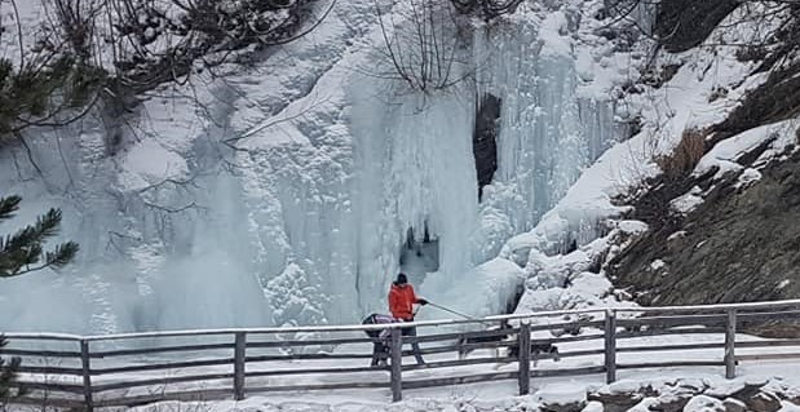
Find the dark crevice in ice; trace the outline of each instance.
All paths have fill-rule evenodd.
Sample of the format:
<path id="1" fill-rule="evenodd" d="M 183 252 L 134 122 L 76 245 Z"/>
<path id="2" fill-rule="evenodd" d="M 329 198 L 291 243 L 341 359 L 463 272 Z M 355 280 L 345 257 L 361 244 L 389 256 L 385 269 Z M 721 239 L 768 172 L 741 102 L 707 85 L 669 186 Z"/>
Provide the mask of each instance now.
<path id="1" fill-rule="evenodd" d="M 477 173 L 479 200 L 482 199 L 483 187 L 491 183 L 495 172 L 498 166 L 497 157 L 497 138 L 499 131 L 499 119 L 501 111 L 502 100 L 491 94 L 486 94 L 480 98 L 477 108 L 475 126 L 473 136 L 473 151 Z"/>
<path id="2" fill-rule="evenodd" d="M 406 234 L 406 239 L 403 244 L 400 253 L 400 270 L 408 275 L 409 281 L 413 284 L 420 284 L 424 280 L 427 273 L 436 272 L 439 268 L 439 239 L 431 235 L 427 226 L 425 225 L 422 237 L 416 236 L 413 228 L 409 228 Z"/>

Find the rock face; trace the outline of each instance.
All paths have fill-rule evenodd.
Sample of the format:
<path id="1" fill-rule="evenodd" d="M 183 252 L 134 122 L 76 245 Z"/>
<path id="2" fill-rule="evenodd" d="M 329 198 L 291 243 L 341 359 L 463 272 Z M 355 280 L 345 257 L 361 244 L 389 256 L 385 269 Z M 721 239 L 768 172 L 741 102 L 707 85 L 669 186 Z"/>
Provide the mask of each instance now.
<path id="1" fill-rule="evenodd" d="M 800 140 L 800 130 L 790 120 L 800 116 L 800 63 L 794 57 L 800 47 L 796 41 L 788 41 L 771 50 L 752 54 L 736 54 L 736 61 L 752 63 L 752 73 L 763 73 L 763 83 L 746 91 L 734 109 L 722 120 L 701 129 L 687 129 L 666 162 L 655 159 L 663 173 L 647 182 L 647 187 L 633 195 L 634 200 L 620 202 L 635 208 L 626 218 L 645 222 L 650 229 L 631 243 L 604 267 L 617 288 L 625 289 L 640 303 L 646 305 L 673 305 L 789 299 L 800 296 L 800 230 L 795 223 L 800 216 L 800 156 L 795 147 Z M 705 40 L 713 28 L 733 12 L 737 2 L 729 0 L 664 0 L 659 3 L 655 31 L 666 51 L 686 50 Z M 775 35 L 781 38 L 797 38 L 800 34 L 800 18 L 791 17 Z M 797 336 L 799 328 L 789 325 L 773 325 L 761 333 Z M 779 131 L 757 132 L 784 123 L 793 124 Z M 742 136 L 756 136 L 749 144 L 740 144 Z"/>
<path id="2" fill-rule="evenodd" d="M 778 381 L 766 381 L 756 382 L 738 381 L 715 385 L 699 379 L 680 379 L 676 381 L 661 383 L 646 383 L 620 382 L 609 385 L 587 394 L 588 406 L 592 406 L 592 410 L 603 410 L 607 412 L 626 411 L 658 411 L 662 412 L 697 411 L 742 412 L 746 411 L 765 412 L 774 412 L 782 409 L 781 399 L 791 403 L 794 389 L 784 386 Z"/>
<path id="3" fill-rule="evenodd" d="M 747 406 L 742 402 L 736 399 L 732 398 L 727 398 L 723 401 L 723 405 L 726 411 L 727 412 L 747 412 Z"/>
<path id="4" fill-rule="evenodd" d="M 689 0 L 666 0 L 659 3 L 656 21 L 656 32 L 662 45 L 668 50 L 674 52 L 687 50 L 698 45 L 707 38 L 719 23 L 738 6 L 738 2 L 734 0 L 707 0 L 703 1 Z"/>
<path id="5" fill-rule="evenodd" d="M 639 302 L 649 305 L 656 304 L 660 305 L 731 302 L 782 299 L 800 295 L 800 227 L 796 223 L 800 216 L 800 153 L 794 152 L 785 161 L 775 162 L 761 170 L 761 179 L 747 186 L 739 184 L 741 174 L 733 173 L 712 183 L 692 182 L 709 187 L 705 201 L 689 213 L 645 234 L 610 264 L 610 271 L 618 287 L 630 288 Z"/>
<path id="6" fill-rule="evenodd" d="M 722 401 L 704 395 L 700 395 L 693 398 L 688 402 L 683 410 L 689 412 L 726 412 L 725 408 Z"/>
<path id="7" fill-rule="evenodd" d="M 581 412 L 587 406 L 585 402 L 579 401 L 574 402 L 564 403 L 546 403 L 540 406 L 540 410 L 543 412 Z"/>

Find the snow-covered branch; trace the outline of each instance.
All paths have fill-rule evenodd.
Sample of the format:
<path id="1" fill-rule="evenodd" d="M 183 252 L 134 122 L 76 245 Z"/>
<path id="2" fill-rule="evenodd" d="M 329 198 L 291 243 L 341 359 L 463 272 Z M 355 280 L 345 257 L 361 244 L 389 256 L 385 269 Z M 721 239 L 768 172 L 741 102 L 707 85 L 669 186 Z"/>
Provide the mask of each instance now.
<path id="1" fill-rule="evenodd" d="M 0 8 L 10 5 L 14 13 L 4 13 L 3 25 L 17 28 L 2 34 L 14 37 L 15 50 L 7 51 L 0 63 L 0 142 L 27 128 L 36 126 L 59 127 L 80 119 L 101 100 L 112 105 L 129 107 L 138 101 L 138 96 L 170 83 L 184 84 L 193 73 L 225 64 L 237 62 L 243 55 L 262 48 L 283 44 L 300 38 L 316 28 L 332 10 L 337 0 L 287 0 L 283 1 L 249 0 L 42 0 L 40 4 L 19 3 L 14 0 L 0 0 Z"/>

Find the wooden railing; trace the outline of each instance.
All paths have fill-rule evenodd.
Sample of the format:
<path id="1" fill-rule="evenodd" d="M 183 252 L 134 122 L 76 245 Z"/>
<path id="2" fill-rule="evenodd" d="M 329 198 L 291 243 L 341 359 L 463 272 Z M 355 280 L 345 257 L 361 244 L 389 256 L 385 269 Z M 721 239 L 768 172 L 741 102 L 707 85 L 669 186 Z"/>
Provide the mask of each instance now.
<path id="1" fill-rule="evenodd" d="M 232 397 L 239 400 L 250 394 L 284 391 L 338 390 L 380 388 L 391 392 L 393 401 L 401 401 L 404 390 L 502 380 L 517 380 L 520 395 L 530 392 L 532 378 L 603 374 L 607 383 L 617 380 L 617 371 L 648 368 L 719 366 L 727 378 L 735 378 L 737 362 L 800 358 L 800 338 L 763 339 L 736 332 L 778 324 L 788 331 L 792 324 L 800 324 L 800 300 L 764 303 L 679 307 L 581 310 L 490 317 L 479 320 L 426 321 L 407 324 L 179 331 L 90 336 L 37 333 L 8 333 L 9 345 L 0 350 L 0 354 L 23 358 L 17 385 L 27 388 L 27 394 L 14 402 L 88 409 L 134 405 L 166 400 L 208 400 Z M 370 367 L 373 343 L 385 341 L 368 337 L 364 331 L 390 329 L 388 366 Z M 413 353 L 402 345 L 417 342 L 428 364 L 422 366 L 402 361 Z M 517 350 L 518 356 L 486 356 L 486 351 L 514 347 L 536 350 Z M 675 339 L 653 342 L 667 335 L 696 336 L 687 343 L 675 343 Z M 651 362 L 642 362 L 630 354 L 661 353 Z M 545 353 L 552 346 L 558 347 L 561 364 Z M 416 327 L 420 336 L 403 336 L 401 328 Z M 500 325 L 504 320 L 514 325 L 511 329 L 493 330 L 488 325 Z M 464 359 L 455 358 L 458 351 L 481 350 Z M 496 365 L 496 369 L 475 370 L 485 365 Z"/>

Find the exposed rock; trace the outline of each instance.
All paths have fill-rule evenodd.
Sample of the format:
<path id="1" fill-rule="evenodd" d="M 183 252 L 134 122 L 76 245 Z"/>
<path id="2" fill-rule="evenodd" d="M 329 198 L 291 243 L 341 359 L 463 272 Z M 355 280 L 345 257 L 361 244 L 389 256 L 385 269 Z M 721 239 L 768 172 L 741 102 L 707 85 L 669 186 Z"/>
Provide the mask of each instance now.
<path id="1" fill-rule="evenodd" d="M 659 3 L 655 30 L 660 42 L 669 51 L 675 52 L 687 50 L 702 43 L 711 33 L 722 20 L 738 6 L 738 2 L 734 0 L 664 0 Z"/>
<path id="2" fill-rule="evenodd" d="M 718 411 L 731 412 L 772 412 L 794 410 L 796 402 L 800 401 L 800 388 L 786 384 L 780 377 L 769 380 L 759 379 L 742 379 L 716 382 L 700 378 L 688 378 L 656 383 L 652 382 L 621 381 L 599 389 L 586 395 L 588 400 L 568 405 L 555 405 L 547 404 L 541 409 L 547 411 L 573 411 L 577 405 L 583 406 L 582 412 L 617 411 L 642 412 Z M 800 404 L 796 408 L 800 412 Z"/>
<path id="3" fill-rule="evenodd" d="M 657 402 L 655 398 L 650 397 L 646 397 L 636 405 L 628 410 L 628 412 L 650 412 L 652 407 L 656 405 Z"/>
<path id="4" fill-rule="evenodd" d="M 720 399 L 728 398 L 738 393 L 750 392 L 752 396 L 759 391 L 765 384 L 755 384 L 750 382 L 749 388 L 745 381 L 737 380 L 732 382 L 728 382 L 724 385 L 716 386 L 705 391 L 705 392 L 702 394 Z"/>
<path id="5" fill-rule="evenodd" d="M 583 410 L 587 403 L 586 399 L 587 395 L 585 390 L 581 388 L 576 388 L 568 386 L 557 386 L 553 387 L 547 387 L 536 392 L 535 398 L 538 403 L 538 410 L 545 412 L 579 412 Z"/>
<path id="6" fill-rule="evenodd" d="M 707 383 L 700 379 L 681 379 L 673 383 L 669 383 L 662 389 L 660 394 L 649 403 L 648 409 L 652 411 L 669 412 L 675 412 L 682 411 L 689 401 L 695 396 L 700 394 L 705 391 L 708 387 Z"/>
<path id="7" fill-rule="evenodd" d="M 650 386 L 632 386 L 621 384 L 613 384 L 598 391 L 587 394 L 587 400 L 591 402 L 594 401 L 599 402 L 603 405 L 606 412 L 621 412 L 629 410 L 641 402 L 644 398 L 658 396 L 658 392 Z"/>
<path id="8" fill-rule="evenodd" d="M 705 396 L 713 397 L 717 399 L 723 399 L 726 406 L 726 410 L 738 410 L 736 405 L 740 404 L 749 411 L 775 412 L 781 408 L 781 398 L 774 393 L 765 389 L 769 382 L 765 381 L 739 381 L 729 384 L 712 388 L 704 392 Z"/>
<path id="9" fill-rule="evenodd" d="M 582 412 L 604 412 L 605 410 L 603 404 L 597 401 L 592 401 L 587 403 Z"/>
<path id="10" fill-rule="evenodd" d="M 669 385 L 674 387 L 671 392 L 683 393 L 687 393 L 699 394 L 709 389 L 709 384 L 705 379 L 697 378 L 684 378 L 686 379 L 681 379 L 674 383 L 674 385 Z"/>
<path id="11" fill-rule="evenodd" d="M 671 253 L 675 253 L 679 251 L 687 246 L 686 237 L 687 239 L 687 232 L 683 230 L 675 232 L 667 237 L 667 243 L 668 249 Z"/>
<path id="12" fill-rule="evenodd" d="M 745 382 L 741 385 L 729 386 L 729 388 L 736 388 L 736 390 L 731 391 L 727 393 L 722 396 L 717 396 L 720 398 L 726 397 L 730 397 L 744 401 L 757 395 L 761 390 L 768 382 L 763 381 L 758 382 Z M 710 395 L 712 391 L 709 391 L 705 394 Z M 718 389 L 717 392 L 721 392 Z"/>
<path id="13" fill-rule="evenodd" d="M 682 411 L 689 401 L 693 398 L 694 394 L 687 392 L 682 393 L 667 393 L 660 396 L 650 405 L 649 409 L 653 411 L 662 412 L 677 412 Z"/>
<path id="14" fill-rule="evenodd" d="M 668 225 L 645 234 L 612 260 L 607 268 L 616 287 L 628 290 L 643 304 L 671 305 L 789 299 L 800 295 L 800 226 L 795 224 L 800 216 L 800 170 L 800 153 L 794 152 L 785 161 L 772 163 L 760 171 L 764 177 L 741 191 L 734 190 L 736 176 L 715 183 L 703 203 L 674 225 Z M 772 335 L 797 336 L 798 328 L 782 324 L 768 325 Z M 661 259 L 669 265 L 669 272 L 648 270 L 655 259 Z M 673 243 L 678 242 L 675 232 L 681 232 L 679 242 L 683 247 L 670 247 L 669 237 L 673 236 Z M 716 287 L 721 284 L 730 285 L 724 288 Z"/>
<path id="15" fill-rule="evenodd" d="M 689 400 L 684 409 L 685 412 L 725 412 L 726 410 L 721 400 L 704 395 L 698 395 Z"/>
<path id="16" fill-rule="evenodd" d="M 602 404 L 605 412 L 621 412 L 626 411 L 640 402 L 645 397 L 641 394 L 636 392 L 625 392 L 621 393 L 590 393 L 587 398 L 590 402 L 593 401 L 598 402 Z"/>
<path id="17" fill-rule="evenodd" d="M 722 402 L 726 412 L 746 412 L 747 408 L 745 404 L 741 401 L 733 398 L 727 398 Z"/>
<path id="18" fill-rule="evenodd" d="M 798 395 L 793 395 L 787 398 L 786 400 L 789 402 L 800 406 L 800 394 L 796 394 Z"/>
<path id="19" fill-rule="evenodd" d="M 713 127 L 714 133 L 713 141 L 718 141 L 762 125 L 796 117 L 800 108 L 800 64 L 794 64 L 784 69 L 773 71 L 769 76 L 766 82 L 747 94 L 744 102 L 740 105 L 722 122 Z"/>
<path id="20" fill-rule="evenodd" d="M 741 400 L 746 404 L 748 411 L 761 412 L 775 412 L 782 408 L 781 401 L 776 395 L 769 392 L 764 392 L 762 391 L 747 399 Z"/>
<path id="21" fill-rule="evenodd" d="M 541 411 L 546 412 L 581 412 L 585 410 L 587 403 L 583 401 L 574 401 L 576 402 L 563 403 L 565 404 L 557 403 L 545 403 L 540 406 Z"/>

